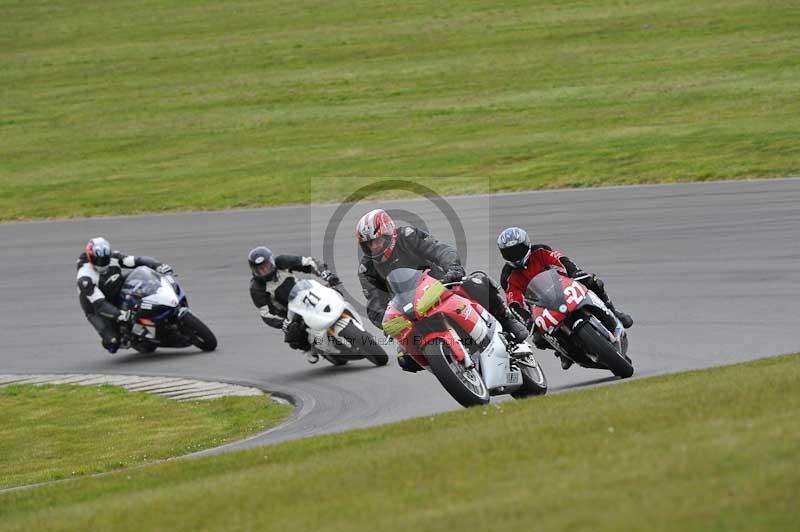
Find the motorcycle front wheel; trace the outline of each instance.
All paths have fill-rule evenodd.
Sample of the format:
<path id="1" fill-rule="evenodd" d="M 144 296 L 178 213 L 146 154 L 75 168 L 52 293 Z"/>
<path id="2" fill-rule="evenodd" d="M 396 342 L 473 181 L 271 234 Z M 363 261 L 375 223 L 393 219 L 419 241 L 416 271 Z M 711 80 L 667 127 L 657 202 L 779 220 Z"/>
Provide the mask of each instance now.
<path id="1" fill-rule="evenodd" d="M 450 347 L 443 342 L 428 343 L 424 348 L 424 353 L 433 373 L 448 393 L 460 404 L 465 407 L 470 407 L 488 404 L 490 400 L 490 394 L 479 372 L 475 367 L 467 369 L 462 363 L 458 361 Z"/>
<path id="2" fill-rule="evenodd" d="M 589 322 L 585 322 L 577 331 L 577 337 L 585 349 L 589 352 L 597 356 L 598 362 L 606 367 L 616 376 L 624 379 L 632 376 L 634 372 L 632 364 L 621 354 L 617 350 L 608 338 L 607 338 L 598 331 Z"/>
<path id="3" fill-rule="evenodd" d="M 182 318 L 182 325 L 185 331 L 190 334 L 192 345 L 206 352 L 210 352 L 216 349 L 218 344 L 215 336 L 211 330 L 196 316 L 192 312 L 187 312 Z"/>

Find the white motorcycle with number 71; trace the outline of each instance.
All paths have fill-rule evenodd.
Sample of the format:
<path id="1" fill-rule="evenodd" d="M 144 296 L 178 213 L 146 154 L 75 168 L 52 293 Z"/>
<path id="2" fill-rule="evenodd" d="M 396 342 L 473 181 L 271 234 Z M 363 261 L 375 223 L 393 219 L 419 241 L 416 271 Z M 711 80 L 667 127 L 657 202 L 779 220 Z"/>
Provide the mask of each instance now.
<path id="1" fill-rule="evenodd" d="M 376 366 L 385 366 L 388 362 L 388 356 L 376 339 L 366 331 L 361 317 L 334 286 L 326 286 L 313 279 L 302 279 L 290 291 L 288 306 L 290 320 L 295 315 L 302 317 L 307 327 L 311 349 L 310 363 L 316 363 L 320 356 L 335 366 L 344 365 L 353 360 L 366 359 Z"/>

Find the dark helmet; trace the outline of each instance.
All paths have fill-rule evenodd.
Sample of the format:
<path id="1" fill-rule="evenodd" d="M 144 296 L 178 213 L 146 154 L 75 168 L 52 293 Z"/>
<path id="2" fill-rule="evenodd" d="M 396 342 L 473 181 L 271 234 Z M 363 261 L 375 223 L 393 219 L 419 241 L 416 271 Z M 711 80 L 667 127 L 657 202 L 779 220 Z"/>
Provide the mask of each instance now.
<path id="1" fill-rule="evenodd" d="M 357 225 L 357 239 L 362 251 L 367 257 L 383 262 L 390 258 L 397 242 L 397 232 L 395 223 L 389 215 L 382 209 L 376 209 L 364 215 L 359 221 Z"/>
<path id="2" fill-rule="evenodd" d="M 107 267 L 110 263 L 112 252 L 110 244 L 105 238 L 97 237 L 90 240 L 86 245 L 85 250 L 88 262 L 97 267 L 102 268 Z"/>
<path id="3" fill-rule="evenodd" d="M 259 246 L 251 250 L 248 255 L 248 261 L 253 277 L 267 281 L 274 279 L 277 271 L 275 257 L 272 251 L 268 247 Z"/>
<path id="4" fill-rule="evenodd" d="M 531 254 L 532 246 L 530 238 L 526 231 L 517 227 L 511 227 L 504 230 L 500 235 L 497 242 L 499 248 L 502 256 L 507 263 L 514 268 L 524 268 Z"/>

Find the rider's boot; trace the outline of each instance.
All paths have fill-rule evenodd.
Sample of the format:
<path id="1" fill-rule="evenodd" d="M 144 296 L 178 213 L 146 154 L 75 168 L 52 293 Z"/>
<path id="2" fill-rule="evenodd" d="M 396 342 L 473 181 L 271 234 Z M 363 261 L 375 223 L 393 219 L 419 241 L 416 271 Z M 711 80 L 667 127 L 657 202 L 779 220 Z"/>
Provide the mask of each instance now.
<path id="1" fill-rule="evenodd" d="M 545 350 L 552 349 L 552 347 L 541 332 L 537 328 L 533 333 L 532 337 L 535 347 L 541 350 Z"/>
<path id="2" fill-rule="evenodd" d="M 513 313 L 506 308 L 505 312 L 498 320 L 502 326 L 504 332 L 508 333 L 515 342 L 520 343 L 524 342 L 530 333 L 523 323 L 516 318 Z"/>
<path id="3" fill-rule="evenodd" d="M 604 282 L 595 276 L 593 276 L 590 282 L 583 281 L 587 286 L 595 292 L 621 323 L 625 329 L 631 328 L 634 323 L 632 317 L 627 313 L 617 310 L 607 294 L 605 287 Z"/>
<path id="4" fill-rule="evenodd" d="M 628 314 L 615 308 L 615 307 L 611 301 L 609 301 L 606 303 L 608 307 L 620 322 L 625 329 L 629 329 L 634 324 L 632 317 Z"/>

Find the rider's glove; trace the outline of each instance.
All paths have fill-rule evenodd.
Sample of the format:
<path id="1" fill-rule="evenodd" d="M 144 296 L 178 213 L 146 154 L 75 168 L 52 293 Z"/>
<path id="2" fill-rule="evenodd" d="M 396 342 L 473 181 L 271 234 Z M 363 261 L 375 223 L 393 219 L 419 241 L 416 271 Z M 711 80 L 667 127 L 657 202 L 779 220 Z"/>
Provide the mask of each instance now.
<path id="1" fill-rule="evenodd" d="M 121 310 L 119 316 L 118 314 L 117 321 L 120 322 L 127 322 L 130 320 L 132 312 L 131 310 Z"/>
<path id="2" fill-rule="evenodd" d="M 311 267 L 311 273 L 316 275 L 321 276 L 322 272 L 327 271 L 327 265 L 323 262 L 313 257 L 303 258 L 304 264 Z"/>
<path id="3" fill-rule="evenodd" d="M 339 277 L 333 272 L 329 270 L 325 270 L 320 273 L 320 277 L 327 282 L 328 286 L 337 286 L 341 284 Z"/>
<path id="4" fill-rule="evenodd" d="M 160 264 L 156 269 L 157 272 L 164 275 L 170 275 L 174 274 L 174 270 L 173 269 L 170 265 L 166 264 Z"/>
<path id="5" fill-rule="evenodd" d="M 445 273 L 441 280 L 442 284 L 447 284 L 462 281 L 465 275 L 463 268 L 459 267 L 453 267 Z"/>

